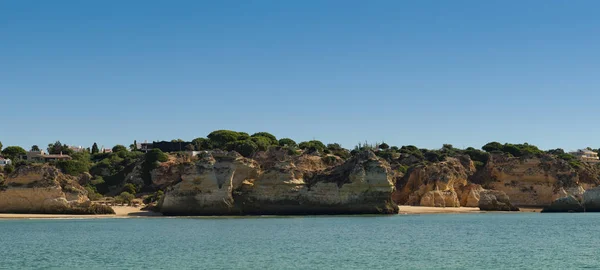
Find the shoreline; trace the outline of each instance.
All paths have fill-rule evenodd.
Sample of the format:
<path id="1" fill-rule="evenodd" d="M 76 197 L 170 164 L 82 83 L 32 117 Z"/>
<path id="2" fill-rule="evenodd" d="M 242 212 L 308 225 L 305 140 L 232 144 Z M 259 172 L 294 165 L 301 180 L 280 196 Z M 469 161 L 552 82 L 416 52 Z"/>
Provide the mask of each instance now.
<path id="1" fill-rule="evenodd" d="M 115 206 L 111 207 L 115 210 L 116 215 L 81 215 L 59 214 L 24 214 L 0 213 L 0 220 L 11 219 L 91 219 L 114 218 L 133 218 L 156 217 L 174 218 L 174 216 L 163 216 L 162 214 L 141 209 L 141 207 L 121 206 Z M 399 207 L 399 211 L 398 215 L 409 215 L 432 214 L 458 214 L 481 213 L 524 213 L 541 212 L 542 207 L 522 207 L 520 211 L 509 212 L 497 211 L 483 211 L 476 207 L 435 207 L 413 206 L 401 205 Z M 195 216 L 180 216 L 183 217 L 197 217 Z M 255 217 L 264 217 L 259 215 Z M 204 216 L 205 218 L 211 216 Z M 196 216 L 201 218 L 202 216 Z"/>

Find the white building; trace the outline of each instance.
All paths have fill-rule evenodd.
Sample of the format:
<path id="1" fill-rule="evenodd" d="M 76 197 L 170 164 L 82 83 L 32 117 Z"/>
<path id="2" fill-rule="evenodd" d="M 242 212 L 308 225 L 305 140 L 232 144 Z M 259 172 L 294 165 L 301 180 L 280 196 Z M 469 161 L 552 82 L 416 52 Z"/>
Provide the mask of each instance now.
<path id="1" fill-rule="evenodd" d="M 6 158 L 4 158 L 0 157 L 0 167 L 4 167 L 4 166 L 12 164 L 12 161 L 10 159 Z"/>
<path id="2" fill-rule="evenodd" d="M 600 159 L 597 153 L 593 151 L 585 149 L 581 149 L 570 153 L 581 161 L 586 162 L 593 163 L 600 162 Z"/>

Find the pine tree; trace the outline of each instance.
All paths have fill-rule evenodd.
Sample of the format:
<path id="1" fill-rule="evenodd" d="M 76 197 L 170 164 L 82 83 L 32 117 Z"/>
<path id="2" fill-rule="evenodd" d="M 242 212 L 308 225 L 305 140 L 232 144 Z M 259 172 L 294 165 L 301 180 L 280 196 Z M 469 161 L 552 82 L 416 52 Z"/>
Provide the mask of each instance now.
<path id="1" fill-rule="evenodd" d="M 92 154 L 96 154 L 99 153 L 99 149 L 97 145 L 97 143 L 94 143 L 92 147 Z"/>

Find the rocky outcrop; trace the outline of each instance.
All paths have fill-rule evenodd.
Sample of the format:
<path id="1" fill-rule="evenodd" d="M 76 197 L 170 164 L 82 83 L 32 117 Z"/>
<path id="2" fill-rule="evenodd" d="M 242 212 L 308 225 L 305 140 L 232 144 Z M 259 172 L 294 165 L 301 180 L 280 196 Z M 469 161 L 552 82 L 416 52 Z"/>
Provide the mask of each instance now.
<path id="1" fill-rule="evenodd" d="M 408 171 L 406 175 L 396 183 L 397 190 L 394 194 L 393 199 L 399 204 L 405 204 L 419 206 L 448 207 L 453 207 L 466 206 L 468 201 L 470 205 L 474 205 L 472 201 L 477 199 L 477 195 L 470 193 L 471 188 L 468 182 L 468 178 L 475 173 L 475 168 L 468 156 L 463 156 L 456 158 L 448 158 L 442 162 L 417 166 Z M 471 199 L 466 198 L 471 195 Z M 469 190 L 462 191 L 466 188 Z"/>
<path id="2" fill-rule="evenodd" d="M 512 203 L 523 206 L 546 206 L 551 204 L 554 200 L 576 192 L 583 186 L 579 176 L 582 173 L 574 169 L 565 161 L 549 155 L 545 155 L 538 157 L 511 157 L 505 154 L 492 154 L 485 167 L 478 171 L 470 180 L 475 183 L 480 184 L 487 189 L 502 191 L 506 193 L 511 199 Z M 586 165 L 581 170 L 587 172 L 590 166 Z M 586 181 L 590 182 L 596 180 L 586 177 Z"/>
<path id="3" fill-rule="evenodd" d="M 362 152 L 340 165 L 329 167 L 320 156 L 312 155 L 291 156 L 274 149 L 255 160 L 244 158 L 234 152 L 206 152 L 195 161 L 182 164 L 173 164 L 177 169 L 161 169 L 172 173 L 165 177 L 172 179 L 180 179 L 167 188 L 159 207 L 160 211 L 167 215 L 221 215 L 244 214 L 363 214 L 378 213 L 389 214 L 398 212 L 398 206 L 390 200 L 394 185 L 388 164 L 375 156 L 373 152 Z M 153 183 L 164 181 L 155 177 L 160 177 L 157 173 L 153 173 Z"/>
<path id="4" fill-rule="evenodd" d="M 584 192 L 583 196 L 583 200 L 584 208 L 586 212 L 600 212 L 600 187 L 595 187 L 597 188 L 590 189 Z"/>
<path id="5" fill-rule="evenodd" d="M 556 200 L 550 205 L 546 207 L 542 210 L 543 213 L 556 212 L 584 212 L 585 208 L 579 199 L 572 195 L 568 195 L 568 196 L 560 198 Z"/>
<path id="6" fill-rule="evenodd" d="M 479 209 L 485 211 L 519 211 L 519 208 L 512 205 L 510 201 L 509 196 L 505 193 L 501 191 L 491 190 L 487 190 L 480 192 Z"/>
<path id="7" fill-rule="evenodd" d="M 78 183 L 78 179 L 73 177 L 62 174 L 57 168 L 46 165 L 32 165 L 18 167 L 13 173 L 5 177 L 3 182 L 0 185 L 0 212 L 9 213 L 64 213 L 83 214 L 92 213 L 96 211 L 110 212 L 115 213 L 111 210 L 104 210 L 94 205 L 90 204 L 87 195 L 87 191 Z"/>

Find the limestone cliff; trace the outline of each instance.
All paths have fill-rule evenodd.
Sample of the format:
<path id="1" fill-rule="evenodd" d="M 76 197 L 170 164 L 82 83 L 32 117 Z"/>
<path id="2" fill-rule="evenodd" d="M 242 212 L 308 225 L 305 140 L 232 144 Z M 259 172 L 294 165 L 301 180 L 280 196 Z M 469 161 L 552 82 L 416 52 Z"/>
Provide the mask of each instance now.
<path id="1" fill-rule="evenodd" d="M 525 158 L 511 157 L 505 154 L 493 154 L 485 167 L 478 171 L 471 179 L 475 183 L 483 185 L 485 188 L 504 192 L 509 196 L 512 203 L 516 205 L 527 206 L 543 206 L 550 205 L 555 199 L 572 194 L 581 193 L 582 187 L 593 185 L 598 180 L 593 178 L 590 165 L 586 165 L 578 170 L 574 169 L 565 161 L 549 155 L 544 155 L 540 157 Z M 585 175 L 584 181 L 580 181 L 580 175 Z"/>
<path id="2" fill-rule="evenodd" d="M 160 211 L 168 215 L 218 215 L 241 214 L 338 214 L 397 213 L 398 209 L 391 199 L 391 193 L 395 189 L 388 164 L 375 156 L 372 152 L 363 152 L 339 165 L 328 166 L 320 156 L 307 155 L 291 156 L 281 151 L 273 150 L 258 156 L 255 160 L 244 158 L 234 152 L 207 152 L 194 161 L 168 165 L 175 168 L 163 168 L 153 173 L 153 182 L 158 183 L 172 182 L 159 205 Z"/>
<path id="3" fill-rule="evenodd" d="M 89 213 L 94 212 L 87 196 L 87 191 L 78 184 L 78 179 L 73 177 L 62 174 L 57 168 L 46 165 L 31 165 L 18 167 L 12 174 L 5 176 L 3 181 L 0 185 L 0 212 L 9 213 Z M 111 208 L 109 212 L 113 212 Z"/>
<path id="4" fill-rule="evenodd" d="M 398 181 L 396 186 L 397 190 L 394 194 L 394 200 L 399 204 L 405 204 L 419 206 L 448 207 L 471 206 L 477 206 L 478 198 L 476 186 L 469 185 L 468 178 L 475 173 L 475 168 L 472 162 L 468 156 L 461 156 L 457 158 L 447 158 L 445 161 L 426 165 L 419 165 L 408 171 L 406 175 Z"/>

